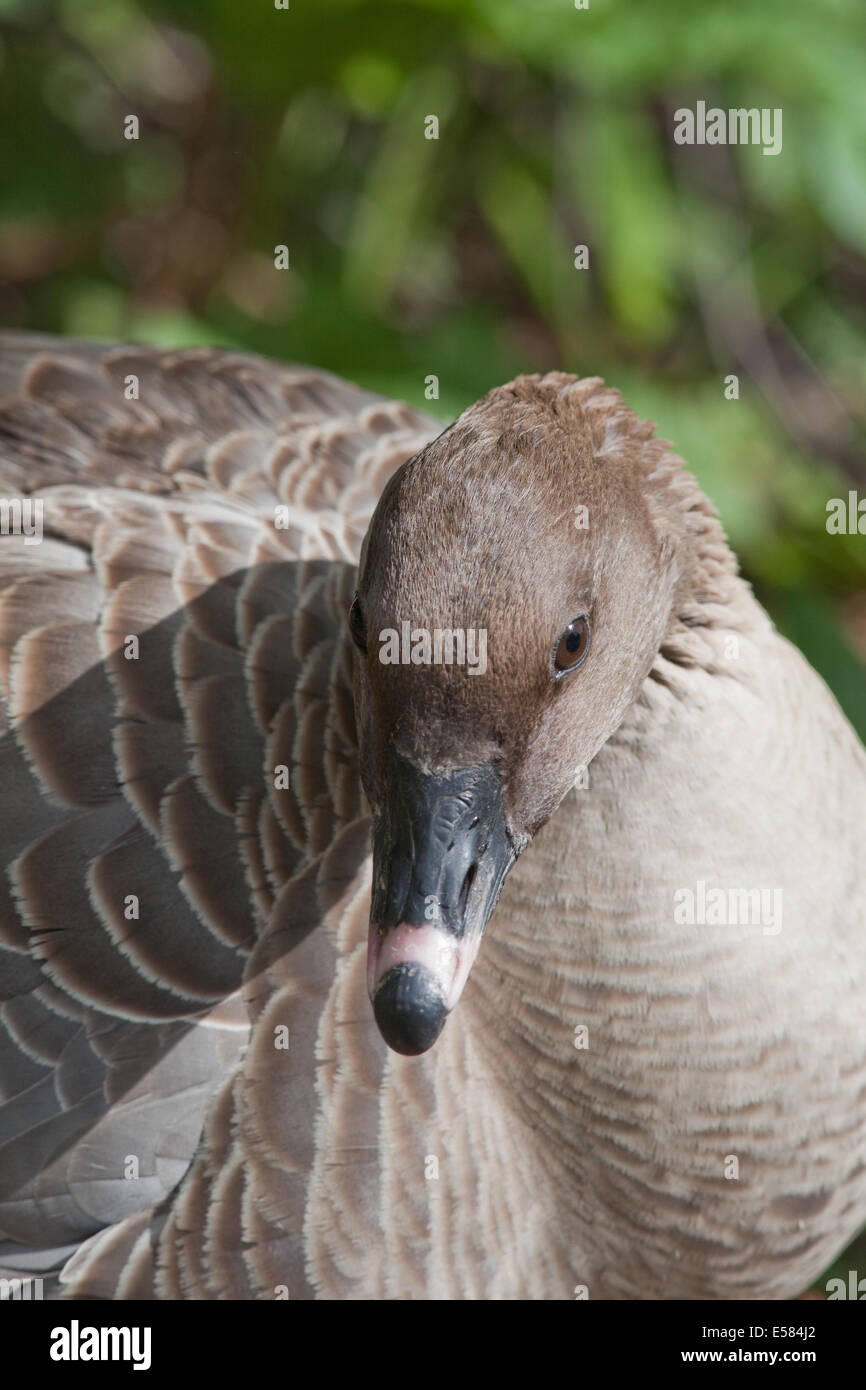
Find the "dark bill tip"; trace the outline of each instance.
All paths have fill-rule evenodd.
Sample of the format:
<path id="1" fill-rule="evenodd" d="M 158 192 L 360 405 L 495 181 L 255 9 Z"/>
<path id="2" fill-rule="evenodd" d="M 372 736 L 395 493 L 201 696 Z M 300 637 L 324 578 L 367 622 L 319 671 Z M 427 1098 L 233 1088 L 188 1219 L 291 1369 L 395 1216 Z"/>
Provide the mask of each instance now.
<path id="1" fill-rule="evenodd" d="M 388 1046 L 402 1055 L 418 1055 L 424 1053 L 435 1043 L 443 1028 L 447 1017 L 446 1004 L 435 977 L 426 967 L 413 963 L 401 963 L 388 970 L 379 984 L 373 1000 L 373 1011 L 379 1030 Z"/>

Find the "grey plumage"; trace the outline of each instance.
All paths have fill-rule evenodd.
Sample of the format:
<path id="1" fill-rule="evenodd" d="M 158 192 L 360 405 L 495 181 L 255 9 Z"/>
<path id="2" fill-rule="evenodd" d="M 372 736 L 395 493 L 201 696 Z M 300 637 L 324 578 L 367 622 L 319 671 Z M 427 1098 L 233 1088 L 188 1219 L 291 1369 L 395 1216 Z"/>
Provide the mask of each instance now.
<path id="1" fill-rule="evenodd" d="M 570 1297 L 580 1284 L 594 1297 L 786 1297 L 806 1286 L 866 1217 L 866 877 L 859 843 L 866 810 L 866 756 L 822 682 L 773 628 L 740 578 L 711 508 L 676 458 L 596 380 L 522 378 L 478 404 L 402 475 L 369 538 L 363 587 L 376 627 L 401 614 L 432 623 L 447 601 L 453 623 L 472 627 L 481 605 L 490 632 L 491 676 L 474 684 L 457 672 L 384 672 L 354 655 L 345 624 L 363 537 L 386 481 L 438 433 L 433 420 L 320 373 L 229 353 L 113 348 L 5 335 L 0 342 L 0 493 L 42 499 L 46 535 L 39 546 L 5 535 L 0 546 L 0 674 L 4 711 L 0 803 L 6 872 L 1 885 L 0 1262 L 13 1270 L 35 1250 L 64 1251 L 64 1292 L 99 1297 Z M 485 755 L 500 737 L 512 827 L 535 838 L 509 876 L 464 996 L 432 1053 L 411 1060 L 388 1053 L 373 1024 L 363 967 L 370 899 L 369 808 L 360 784 L 356 702 L 367 790 L 376 811 L 377 766 L 394 711 L 396 735 L 428 765 Z M 535 667 L 571 600 L 563 575 L 575 563 L 598 619 L 584 679 L 553 704 Z M 782 890 L 783 930 L 677 923 L 674 895 L 697 885 Z M 590 533 L 576 531 L 571 512 L 590 501 Z M 580 764 L 589 764 L 589 788 L 567 790 Z"/>

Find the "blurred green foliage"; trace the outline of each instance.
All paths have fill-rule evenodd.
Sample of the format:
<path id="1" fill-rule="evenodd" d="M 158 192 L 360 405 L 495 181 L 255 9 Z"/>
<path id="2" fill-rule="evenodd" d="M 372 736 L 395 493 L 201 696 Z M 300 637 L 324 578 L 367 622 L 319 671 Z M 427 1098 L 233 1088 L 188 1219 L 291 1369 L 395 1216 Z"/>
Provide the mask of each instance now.
<path id="1" fill-rule="evenodd" d="M 678 447 L 718 506 L 745 570 L 774 617 L 825 675 L 861 733 L 866 737 L 866 539 L 826 534 L 825 502 L 866 484 L 863 456 L 866 289 L 866 9 L 860 0 L 656 0 L 652 6 L 597 0 L 581 11 L 569 0 L 292 0 L 288 10 L 260 0 L 0 0 L 0 320 L 9 325 L 164 343 L 219 342 L 322 365 L 448 418 L 487 389 L 520 371 L 556 368 L 605 376 Z M 782 108 L 783 152 L 767 158 L 758 147 L 684 147 L 672 141 L 673 112 L 702 98 L 711 105 Z M 274 246 L 289 246 L 291 269 L 274 271 Z M 589 270 L 575 270 L 573 247 L 590 247 Z M 124 117 L 140 119 L 140 139 L 123 139 Z M 440 379 L 439 401 L 423 399 L 429 373 Z M 724 399 L 728 373 L 740 378 L 739 400 Z M 424 138 L 428 115 L 439 120 L 439 139 Z"/>

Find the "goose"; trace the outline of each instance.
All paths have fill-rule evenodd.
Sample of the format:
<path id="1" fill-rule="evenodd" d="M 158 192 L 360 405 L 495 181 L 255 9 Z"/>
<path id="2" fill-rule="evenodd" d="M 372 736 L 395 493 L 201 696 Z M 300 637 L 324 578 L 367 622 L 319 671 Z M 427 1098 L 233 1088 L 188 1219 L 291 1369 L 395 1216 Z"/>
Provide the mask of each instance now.
<path id="1" fill-rule="evenodd" d="M 0 916 L 0 1266 L 51 1281 L 52 1297 L 122 1299 L 780 1299 L 801 1293 L 866 1219 L 866 867 L 866 754 L 823 682 L 776 631 L 740 574 L 714 510 L 678 456 L 600 380 L 554 372 L 519 377 L 471 406 L 449 427 L 321 371 L 215 349 L 164 350 L 0 334 L 0 678 L 3 718 L 0 812 L 5 855 Z M 486 667 L 463 660 L 454 633 L 486 633 Z M 409 660 L 383 661 L 384 637 L 409 623 Z M 437 630 L 443 660 L 424 659 Z"/>

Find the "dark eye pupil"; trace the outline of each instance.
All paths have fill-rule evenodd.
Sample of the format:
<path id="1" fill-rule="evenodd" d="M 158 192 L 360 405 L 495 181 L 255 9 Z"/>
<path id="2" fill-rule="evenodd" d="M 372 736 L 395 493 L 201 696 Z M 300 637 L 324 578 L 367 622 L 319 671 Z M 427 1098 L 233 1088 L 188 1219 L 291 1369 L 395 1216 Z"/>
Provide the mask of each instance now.
<path id="1" fill-rule="evenodd" d="M 573 619 L 560 636 L 554 658 L 555 674 L 560 675 L 572 670 L 582 663 L 587 653 L 589 640 L 589 628 L 586 618 Z"/>

